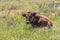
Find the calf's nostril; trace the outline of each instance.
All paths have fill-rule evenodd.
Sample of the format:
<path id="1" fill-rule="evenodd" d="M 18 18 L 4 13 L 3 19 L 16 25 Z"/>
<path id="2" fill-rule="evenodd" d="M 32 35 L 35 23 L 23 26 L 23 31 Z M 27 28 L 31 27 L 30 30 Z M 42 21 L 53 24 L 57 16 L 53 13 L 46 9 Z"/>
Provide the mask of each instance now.
<path id="1" fill-rule="evenodd" d="M 26 21 L 26 24 L 29 24 L 29 21 Z"/>

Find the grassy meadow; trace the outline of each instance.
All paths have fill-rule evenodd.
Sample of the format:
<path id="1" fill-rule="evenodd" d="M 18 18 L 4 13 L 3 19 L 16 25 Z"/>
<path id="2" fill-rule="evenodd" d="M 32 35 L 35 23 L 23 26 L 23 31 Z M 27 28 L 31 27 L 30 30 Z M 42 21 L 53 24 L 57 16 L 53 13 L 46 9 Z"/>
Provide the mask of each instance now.
<path id="1" fill-rule="evenodd" d="M 60 40 L 60 0 L 0 0 L 0 40 Z M 34 11 L 40 14 L 41 15 L 47 16 L 53 21 L 53 25 L 52 29 L 48 29 L 47 27 L 45 28 L 30 28 L 29 29 L 30 25 L 26 25 L 25 20 L 27 20 L 23 17 L 21 15 L 22 12 L 28 12 L 29 11 L 33 12 Z"/>

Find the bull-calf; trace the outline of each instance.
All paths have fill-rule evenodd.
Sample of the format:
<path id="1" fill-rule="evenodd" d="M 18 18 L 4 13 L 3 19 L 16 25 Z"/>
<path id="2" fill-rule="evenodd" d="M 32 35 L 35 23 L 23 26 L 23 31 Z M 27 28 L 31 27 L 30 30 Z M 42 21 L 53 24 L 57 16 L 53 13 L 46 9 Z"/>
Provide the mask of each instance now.
<path id="1" fill-rule="evenodd" d="M 52 21 L 47 17 L 46 16 L 42 16 L 35 12 L 28 12 L 26 13 L 22 13 L 22 16 L 26 17 L 26 24 L 31 24 L 32 27 L 46 27 L 51 28 L 53 25 Z"/>

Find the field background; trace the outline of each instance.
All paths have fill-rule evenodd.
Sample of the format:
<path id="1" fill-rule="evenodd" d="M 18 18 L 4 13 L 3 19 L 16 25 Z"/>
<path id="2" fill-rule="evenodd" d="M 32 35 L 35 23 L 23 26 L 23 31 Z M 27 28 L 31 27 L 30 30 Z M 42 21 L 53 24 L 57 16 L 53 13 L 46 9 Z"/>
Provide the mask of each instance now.
<path id="1" fill-rule="evenodd" d="M 0 0 L 0 40 L 60 40 L 60 0 Z M 29 29 L 30 26 L 28 25 L 26 25 L 25 20 L 25 18 L 21 16 L 21 13 L 24 12 L 28 12 L 29 11 L 33 12 L 34 11 L 40 14 L 41 15 L 47 16 L 52 20 L 54 25 L 50 31 L 48 28 L 31 28 Z"/>

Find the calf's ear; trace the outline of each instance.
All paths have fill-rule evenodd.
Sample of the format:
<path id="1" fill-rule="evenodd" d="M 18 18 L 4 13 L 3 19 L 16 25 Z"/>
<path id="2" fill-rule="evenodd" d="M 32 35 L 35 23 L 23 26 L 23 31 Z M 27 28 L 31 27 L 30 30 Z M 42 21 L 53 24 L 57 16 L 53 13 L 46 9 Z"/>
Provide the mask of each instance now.
<path id="1" fill-rule="evenodd" d="M 26 14 L 24 13 L 21 14 L 23 15 L 21 16 L 26 17 Z"/>
<path id="2" fill-rule="evenodd" d="M 32 15 L 35 16 L 36 14 L 36 12 L 33 12 Z"/>

